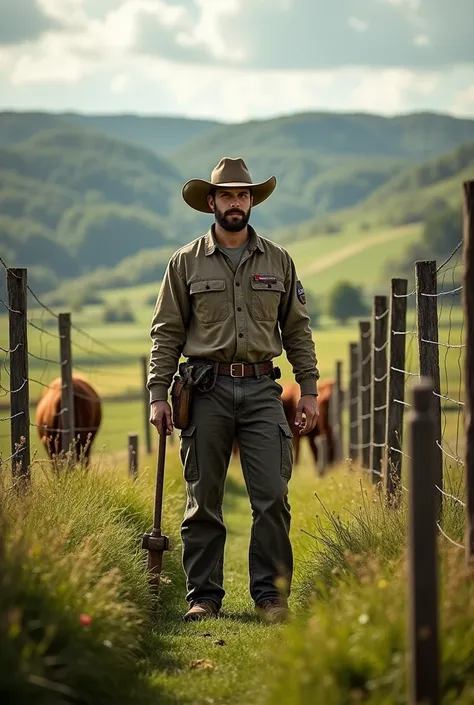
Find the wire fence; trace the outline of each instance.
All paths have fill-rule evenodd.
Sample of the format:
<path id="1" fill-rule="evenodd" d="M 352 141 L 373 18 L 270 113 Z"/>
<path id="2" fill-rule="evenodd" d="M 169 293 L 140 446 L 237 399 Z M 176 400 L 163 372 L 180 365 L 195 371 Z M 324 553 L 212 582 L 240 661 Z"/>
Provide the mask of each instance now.
<path id="1" fill-rule="evenodd" d="M 464 354 L 466 346 L 464 339 L 464 314 L 462 306 L 463 276 L 462 242 L 439 266 L 433 261 L 415 263 L 415 287 L 407 292 L 407 279 L 392 279 L 390 296 L 374 296 L 372 319 L 359 322 L 359 340 L 350 344 L 349 396 L 347 400 L 349 431 L 348 456 L 359 464 L 362 471 L 371 475 L 374 483 L 383 483 L 387 493 L 397 505 L 400 500 L 400 492 L 410 492 L 404 479 L 405 468 L 412 460 L 408 448 L 407 426 L 412 405 L 410 401 L 410 388 L 424 376 L 433 379 L 433 404 L 437 427 L 435 442 L 435 465 L 440 464 L 435 485 L 441 499 L 465 508 L 464 488 L 465 484 L 463 456 L 465 452 L 464 415 Z M 447 535 L 439 520 L 438 525 L 441 534 Z"/>
<path id="2" fill-rule="evenodd" d="M 359 339 L 349 344 L 348 394 L 345 403 L 348 413 L 348 438 L 347 455 L 354 464 L 384 488 L 388 502 L 397 506 L 410 489 L 406 478 L 414 461 L 410 451 L 408 427 L 413 418 L 412 389 L 425 378 L 432 382 L 431 403 L 434 427 L 434 438 L 429 454 L 437 505 L 437 527 L 440 535 L 453 545 L 463 548 L 474 557 L 474 528 L 467 531 L 469 545 L 464 546 L 449 534 L 441 509 L 446 506 L 454 509 L 446 514 L 452 518 L 453 514 L 460 518 L 455 527 L 458 535 L 467 515 L 469 522 L 474 509 L 468 507 L 470 491 L 474 505 L 474 468 L 466 469 L 466 458 L 474 458 L 474 448 L 468 449 L 468 441 L 474 434 L 466 426 L 471 423 L 472 413 L 468 397 L 474 375 L 471 350 L 466 339 L 466 328 L 473 314 L 470 270 L 472 217 L 466 200 L 464 209 L 465 223 L 463 239 L 441 263 L 431 260 L 414 262 L 414 286 L 408 290 L 408 279 L 392 279 L 389 295 L 374 297 L 371 319 L 359 321 Z"/>
<path id="3" fill-rule="evenodd" d="M 0 470 L 4 470 L 5 463 L 12 463 L 12 474 L 29 474 L 31 462 L 30 453 L 30 432 L 47 437 L 50 444 L 55 437 L 56 450 L 64 449 L 77 439 L 83 448 L 85 433 L 89 438 L 97 432 L 100 422 L 100 413 L 81 414 L 79 419 L 74 419 L 74 408 L 78 400 L 86 400 L 88 407 L 101 405 L 102 395 L 90 392 L 96 390 L 98 377 L 118 374 L 109 367 L 124 362 L 123 352 L 98 339 L 72 321 L 69 313 L 57 313 L 40 298 L 28 284 L 26 270 L 12 268 L 0 257 L 0 263 L 7 280 L 8 300 L 0 299 L 0 305 L 8 315 L 9 326 L 9 342 L 2 340 L 0 374 L 0 443 L 3 450 L 7 445 L 7 440 L 11 439 L 11 452 L 0 451 Z M 39 402 L 47 395 L 51 396 L 53 406 L 38 417 Z M 30 419 L 30 407 L 36 407 L 35 417 Z M 28 308 L 28 297 L 33 299 L 34 307 Z M 87 385 L 78 383 L 76 377 L 82 377 Z"/>

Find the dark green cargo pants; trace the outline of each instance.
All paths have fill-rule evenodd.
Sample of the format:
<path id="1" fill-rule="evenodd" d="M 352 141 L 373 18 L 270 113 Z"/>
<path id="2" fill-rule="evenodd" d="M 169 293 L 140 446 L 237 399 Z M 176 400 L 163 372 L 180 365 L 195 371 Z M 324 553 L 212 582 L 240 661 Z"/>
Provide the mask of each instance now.
<path id="1" fill-rule="evenodd" d="M 189 603 L 205 598 L 213 600 L 220 606 L 225 593 L 223 586 L 223 561 L 226 532 L 222 514 L 222 506 L 225 479 L 235 437 L 238 442 L 243 473 L 252 509 L 252 525 L 249 555 L 250 593 L 255 603 L 281 595 L 281 577 L 286 583 L 288 595 L 293 571 L 293 556 L 289 537 L 290 523 L 290 506 L 288 502 L 288 487 L 293 465 L 293 450 L 290 429 L 285 418 L 281 397 L 281 386 L 270 377 L 265 375 L 258 378 L 233 378 L 219 375 L 212 391 L 204 393 L 195 390 L 189 424 L 181 433 L 181 454 L 187 490 L 187 503 L 181 530 L 183 549 L 183 565 L 187 578 L 187 599 Z"/>

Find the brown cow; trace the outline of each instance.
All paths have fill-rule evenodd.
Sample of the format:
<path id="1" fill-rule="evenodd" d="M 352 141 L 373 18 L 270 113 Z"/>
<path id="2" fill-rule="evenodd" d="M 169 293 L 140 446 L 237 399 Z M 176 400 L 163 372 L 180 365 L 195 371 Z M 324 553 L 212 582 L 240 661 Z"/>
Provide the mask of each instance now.
<path id="1" fill-rule="evenodd" d="M 102 417 L 101 401 L 99 396 L 92 386 L 81 376 L 73 375 L 74 400 L 75 440 L 74 450 L 78 459 L 83 458 L 85 466 L 89 465 L 92 444 L 99 429 Z M 62 427 L 61 396 L 62 380 L 58 377 L 44 390 L 38 402 L 35 420 L 41 440 L 51 458 L 60 452 L 61 448 L 60 432 Z"/>
<path id="2" fill-rule="evenodd" d="M 283 384 L 282 401 L 286 417 L 289 425 L 293 433 L 294 461 L 295 467 L 299 461 L 300 445 L 302 438 L 307 437 L 313 457 L 316 464 L 318 459 L 318 452 L 315 438 L 319 435 L 323 435 L 327 437 L 328 451 L 328 462 L 333 463 L 335 454 L 333 433 L 329 417 L 329 404 L 334 384 L 334 381 L 318 381 L 318 398 L 319 416 L 318 421 L 314 429 L 309 434 L 300 435 L 299 431 L 294 424 L 297 405 L 300 398 L 300 386 L 295 382 Z"/>
<path id="3" fill-rule="evenodd" d="M 318 398 L 319 416 L 318 421 L 314 429 L 308 434 L 300 435 L 299 431 L 294 424 L 297 405 L 300 398 L 300 387 L 296 382 L 282 383 L 283 390 L 281 395 L 285 416 L 293 434 L 294 460 L 295 467 L 299 461 L 300 445 L 302 438 L 307 437 L 314 460 L 317 466 L 318 451 L 315 439 L 318 435 L 323 435 L 327 437 L 328 453 L 328 463 L 333 463 L 335 454 L 333 433 L 329 417 L 329 403 L 334 385 L 333 381 L 318 381 Z M 234 441 L 233 450 L 233 455 L 238 455 L 238 444 Z"/>

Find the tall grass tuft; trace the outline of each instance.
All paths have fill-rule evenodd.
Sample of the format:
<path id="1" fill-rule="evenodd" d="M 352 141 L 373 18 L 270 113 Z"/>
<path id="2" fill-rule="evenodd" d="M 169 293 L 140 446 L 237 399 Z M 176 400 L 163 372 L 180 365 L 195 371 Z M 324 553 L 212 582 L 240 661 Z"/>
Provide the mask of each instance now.
<path id="1" fill-rule="evenodd" d="M 377 494 L 361 489 L 361 500 L 356 511 L 347 509 L 344 515 L 329 511 L 321 501 L 322 514 L 316 518 L 313 535 L 316 547 L 307 560 L 313 567 L 301 588 L 308 610 L 289 627 L 286 644 L 272 665 L 271 693 L 267 705 L 299 705 L 323 702 L 327 705 L 343 705 L 360 702 L 381 705 L 407 704 L 407 596 L 408 583 L 406 550 L 407 508 L 404 502 L 398 510 L 388 509 Z M 442 666 L 440 678 L 444 705 L 455 703 L 463 705 L 474 702 L 474 653 L 470 645 L 474 639 L 474 570 L 465 568 L 464 552 L 439 535 L 440 580 L 439 595 L 440 630 Z M 444 505 L 443 526 L 455 541 L 462 541 L 464 519 L 461 505 L 447 500 Z"/>
<path id="2" fill-rule="evenodd" d="M 141 535 L 151 527 L 152 513 L 150 482 L 145 479 L 135 483 L 108 473 L 96 472 L 93 467 L 89 472 L 66 472 L 38 474 L 29 493 L 20 495 L 13 491 L 0 490 L 0 701 L 13 704 L 33 702 L 37 705 L 55 705 L 60 703 L 121 704 L 149 702 L 151 695 L 146 684 L 146 646 L 150 628 L 151 597 L 146 574 L 146 554 L 141 547 Z"/>

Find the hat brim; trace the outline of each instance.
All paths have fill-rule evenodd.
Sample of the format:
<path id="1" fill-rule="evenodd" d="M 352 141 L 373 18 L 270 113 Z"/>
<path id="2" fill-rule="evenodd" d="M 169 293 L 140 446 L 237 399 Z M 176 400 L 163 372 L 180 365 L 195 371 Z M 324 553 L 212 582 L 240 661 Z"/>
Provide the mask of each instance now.
<path id="1" fill-rule="evenodd" d="M 184 200 L 191 208 L 204 213 L 212 213 L 207 200 L 207 196 L 212 188 L 248 188 L 252 190 L 253 200 L 253 206 L 258 205 L 267 199 L 272 193 L 276 186 L 276 177 L 272 176 L 263 182 L 256 183 L 234 182 L 214 184 L 211 182 L 201 179 L 192 179 L 185 183 L 182 189 L 182 195 Z"/>

